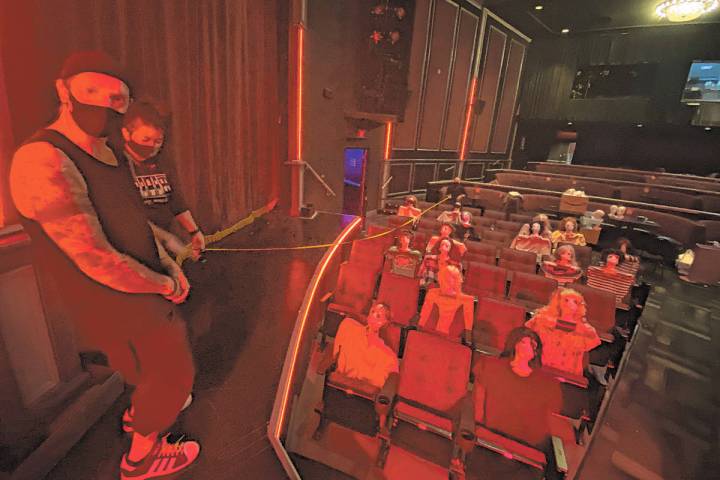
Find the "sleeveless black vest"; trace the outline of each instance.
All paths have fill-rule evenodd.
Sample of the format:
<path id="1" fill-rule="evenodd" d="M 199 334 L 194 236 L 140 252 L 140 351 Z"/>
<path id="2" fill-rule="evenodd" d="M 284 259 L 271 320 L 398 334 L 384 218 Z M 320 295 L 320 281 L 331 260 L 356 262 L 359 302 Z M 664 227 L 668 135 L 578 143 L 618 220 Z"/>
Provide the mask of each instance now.
<path id="1" fill-rule="evenodd" d="M 152 233 L 146 218 L 144 208 L 134 185 L 125 158 L 118 158 L 119 166 L 104 164 L 91 156 L 57 131 L 46 129 L 38 132 L 25 143 L 46 142 L 63 151 L 79 170 L 87 185 L 88 194 L 107 239 L 116 250 L 131 257 L 157 272 L 163 272 Z M 135 304 L 129 308 L 137 314 L 147 310 L 152 305 L 167 310 L 171 308 L 170 303 L 155 294 L 127 294 L 108 288 L 85 275 L 72 261 L 48 236 L 37 221 L 22 217 L 21 222 L 32 239 L 34 266 L 42 276 L 52 279 L 64 301 L 67 312 L 76 317 L 97 317 L 99 312 L 120 308 L 128 313 L 128 305 Z"/>

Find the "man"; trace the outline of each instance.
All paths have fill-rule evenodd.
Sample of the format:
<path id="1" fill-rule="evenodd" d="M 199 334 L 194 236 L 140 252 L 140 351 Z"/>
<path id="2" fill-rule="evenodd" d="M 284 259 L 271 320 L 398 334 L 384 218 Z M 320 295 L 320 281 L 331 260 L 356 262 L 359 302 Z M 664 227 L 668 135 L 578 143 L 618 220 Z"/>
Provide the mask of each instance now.
<path id="1" fill-rule="evenodd" d="M 391 314 L 388 306 L 381 303 L 377 303 L 372 306 L 367 318 L 366 326 L 347 316 L 340 325 L 333 346 L 333 357 L 336 361 L 336 371 L 349 378 L 363 381 L 377 388 L 382 388 L 390 374 L 399 372 L 399 363 L 396 353 L 388 347 L 380 335 L 380 331 L 390 320 Z"/>
<path id="2" fill-rule="evenodd" d="M 112 366 L 121 372 L 128 382 L 137 385 L 132 397 L 134 410 L 131 447 L 121 461 L 121 480 L 153 478 L 174 473 L 190 465 L 199 455 L 199 443 L 190 441 L 171 444 L 161 434 L 172 425 L 192 389 L 194 370 L 184 325 L 172 304 L 184 302 L 190 287 L 186 279 L 175 272 L 163 274 L 152 233 L 126 164 L 118 161 L 106 144 L 107 135 L 119 126 L 112 122 L 128 109 L 130 94 L 123 72 L 113 59 L 100 52 L 82 52 L 71 55 L 65 62 L 55 85 L 60 104 L 57 119 L 22 145 L 14 155 L 10 175 L 11 196 L 33 241 L 34 265 L 59 285 L 66 314 L 75 322 L 77 332 L 88 344 L 105 352 Z"/>
<path id="3" fill-rule="evenodd" d="M 123 119 L 122 135 L 123 141 L 123 154 L 127 159 L 134 183 L 143 202 L 148 207 L 148 217 L 153 224 L 163 230 L 153 229 L 160 240 L 164 240 L 162 244 L 178 256 L 185 247 L 181 246 L 181 251 L 176 251 L 178 241 L 168 231 L 173 216 L 191 237 L 192 257 L 197 260 L 201 252 L 205 247 L 205 238 L 175 185 L 173 185 L 172 176 L 168 174 L 168 166 L 162 166 L 158 160 L 158 155 L 164 143 L 167 126 L 167 120 L 153 104 L 147 101 L 135 101 L 128 109 Z"/>
<path id="4" fill-rule="evenodd" d="M 466 196 L 466 192 L 464 186 L 460 184 L 461 179 L 459 177 L 455 177 L 452 184 L 447 187 L 447 195 L 451 195 L 451 202 L 460 202 Z"/>

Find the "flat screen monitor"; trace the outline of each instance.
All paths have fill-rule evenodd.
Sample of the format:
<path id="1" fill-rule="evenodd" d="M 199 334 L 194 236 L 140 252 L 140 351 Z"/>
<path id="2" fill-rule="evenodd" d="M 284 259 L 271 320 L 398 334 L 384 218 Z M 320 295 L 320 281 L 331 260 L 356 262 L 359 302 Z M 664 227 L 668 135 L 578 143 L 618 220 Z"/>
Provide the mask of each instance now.
<path id="1" fill-rule="evenodd" d="M 702 61 L 698 60 L 692 62 L 683 92 L 681 101 L 686 103 L 705 102 L 720 102 L 720 60 L 712 61 Z"/>

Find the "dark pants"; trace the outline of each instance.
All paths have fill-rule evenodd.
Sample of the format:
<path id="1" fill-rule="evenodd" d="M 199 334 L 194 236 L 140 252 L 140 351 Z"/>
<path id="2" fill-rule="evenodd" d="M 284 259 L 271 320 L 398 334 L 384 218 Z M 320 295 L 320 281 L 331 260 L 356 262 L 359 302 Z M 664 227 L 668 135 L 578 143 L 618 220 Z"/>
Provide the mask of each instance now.
<path id="1" fill-rule="evenodd" d="M 131 398 L 134 409 L 133 429 L 143 435 L 167 430 L 175 421 L 192 388 L 195 370 L 188 342 L 185 324 L 174 306 L 159 296 L 140 295 L 137 302 L 133 295 L 124 295 L 125 304 L 116 304 L 114 309 L 103 309 L 107 314 L 94 314 L 94 322 L 78 321 L 79 332 L 90 345 L 106 353 L 111 367 L 122 374 L 128 384 L 137 386 Z"/>

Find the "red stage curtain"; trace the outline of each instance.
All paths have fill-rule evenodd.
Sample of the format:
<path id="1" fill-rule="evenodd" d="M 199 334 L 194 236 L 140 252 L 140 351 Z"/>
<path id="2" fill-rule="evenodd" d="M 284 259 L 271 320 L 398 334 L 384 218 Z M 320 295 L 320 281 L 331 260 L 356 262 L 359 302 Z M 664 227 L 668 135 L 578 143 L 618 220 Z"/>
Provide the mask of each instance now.
<path id="1" fill-rule="evenodd" d="M 4 68 L 12 131 L 17 142 L 54 117 L 56 105 L 53 83 L 64 57 L 74 50 L 102 49 L 125 63 L 132 76 L 134 97 L 148 95 L 168 104 L 173 114 L 166 154 L 172 157 L 177 165 L 180 186 L 196 218 L 207 230 L 226 226 L 278 196 L 279 177 L 286 131 L 280 120 L 286 107 L 279 62 L 285 46 L 278 43 L 280 9 L 285 8 L 280 0 L 258 2 L 250 0 L 99 0 L 90 2 L 85 0 L 6 2 L 0 14 L 2 36 L 0 61 Z"/>

